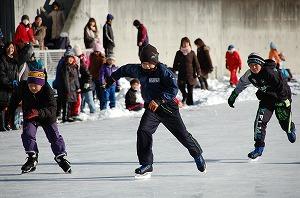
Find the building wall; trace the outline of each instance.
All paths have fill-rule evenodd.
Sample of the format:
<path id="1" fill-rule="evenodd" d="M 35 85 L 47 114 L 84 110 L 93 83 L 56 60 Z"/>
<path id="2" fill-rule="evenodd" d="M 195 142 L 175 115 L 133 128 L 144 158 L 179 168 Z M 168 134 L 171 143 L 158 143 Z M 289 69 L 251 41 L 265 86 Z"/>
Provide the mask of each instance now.
<path id="1" fill-rule="evenodd" d="M 225 53 L 229 44 L 233 44 L 240 53 L 243 60 L 244 71 L 247 67 L 246 62 L 248 54 L 255 51 L 267 58 L 269 50 L 269 44 L 272 40 L 277 45 L 278 49 L 286 54 L 287 60 L 286 65 L 291 68 L 294 73 L 300 73 L 300 60 L 298 59 L 300 39 L 300 0 L 253 0 L 249 1 L 241 0 L 153 0 L 149 1 L 145 0 L 111 0 L 109 3 L 109 11 L 115 15 L 113 27 L 116 38 L 116 52 L 118 58 L 123 64 L 124 60 L 133 61 L 137 61 L 136 30 L 132 25 L 133 19 L 138 19 L 142 21 L 148 29 L 150 42 L 157 47 L 160 53 L 160 60 L 172 66 L 174 57 L 176 52 L 179 48 L 181 38 L 185 36 L 189 37 L 192 43 L 196 38 L 200 37 L 210 48 L 213 63 L 216 68 L 214 75 L 219 76 L 227 73 L 225 66 Z M 196 50 L 196 46 L 192 45 L 193 49 Z"/>
<path id="2" fill-rule="evenodd" d="M 130 62 L 138 62 L 138 48 L 136 44 L 137 29 L 132 25 L 133 19 L 138 19 L 143 22 L 148 29 L 150 42 L 157 47 L 160 54 L 160 60 L 170 66 L 172 66 L 174 57 L 176 52 L 179 48 L 181 38 L 185 36 L 189 37 L 192 43 L 198 37 L 202 38 L 206 44 L 210 47 L 210 51 L 215 70 L 211 76 L 221 76 L 228 73 L 225 69 L 225 61 L 224 57 L 228 45 L 233 44 L 240 53 L 243 60 L 244 70 L 247 69 L 246 61 L 248 54 L 255 51 L 267 58 L 269 49 L 269 43 L 272 41 L 277 45 L 278 49 L 286 54 L 287 60 L 286 65 L 291 68 L 294 73 L 300 74 L 300 60 L 298 59 L 300 39 L 300 0 L 247 0 L 139 0 L 63 0 L 63 4 L 71 7 L 67 21 L 64 30 L 69 32 L 72 43 L 77 43 L 83 46 L 83 27 L 87 22 L 89 17 L 95 17 L 102 36 L 102 27 L 105 22 L 105 17 L 108 12 L 114 14 L 113 27 L 116 45 L 115 52 L 117 59 L 117 64 L 121 65 Z M 23 13 L 28 14 L 32 19 L 36 14 L 37 9 L 48 1 L 48 3 L 54 1 L 32 0 L 15 0 L 15 21 L 18 24 Z M 196 50 L 196 46 L 193 44 L 193 49 Z"/>

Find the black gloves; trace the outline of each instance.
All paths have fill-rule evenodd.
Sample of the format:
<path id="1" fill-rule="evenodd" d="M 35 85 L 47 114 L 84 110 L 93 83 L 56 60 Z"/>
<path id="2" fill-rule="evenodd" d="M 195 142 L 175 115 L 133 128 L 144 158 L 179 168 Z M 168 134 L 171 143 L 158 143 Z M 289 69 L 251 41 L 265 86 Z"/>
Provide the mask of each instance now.
<path id="1" fill-rule="evenodd" d="M 229 98 L 228 99 L 228 103 L 230 107 L 234 108 L 234 105 L 232 104 L 234 104 L 236 99 L 238 96 L 238 94 L 234 91 L 233 90 Z"/>

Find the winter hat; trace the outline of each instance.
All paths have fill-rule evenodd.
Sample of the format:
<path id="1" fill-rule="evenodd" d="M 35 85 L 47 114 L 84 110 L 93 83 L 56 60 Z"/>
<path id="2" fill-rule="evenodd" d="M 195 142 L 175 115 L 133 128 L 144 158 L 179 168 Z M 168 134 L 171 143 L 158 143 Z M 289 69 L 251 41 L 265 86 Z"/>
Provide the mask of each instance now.
<path id="1" fill-rule="evenodd" d="M 64 55 L 65 57 L 70 56 L 75 56 L 74 49 L 71 48 L 73 47 L 68 47 L 65 52 Z"/>
<path id="2" fill-rule="evenodd" d="M 251 53 L 248 57 L 248 58 L 247 62 L 249 66 L 251 63 L 257 64 L 262 66 L 263 64 L 264 66 L 265 61 L 259 54 L 255 53 Z"/>
<path id="3" fill-rule="evenodd" d="M 141 51 L 140 56 L 140 61 L 143 62 L 148 62 L 155 63 L 155 64 L 159 62 L 158 57 L 159 54 L 156 48 L 153 46 L 149 44 L 145 46 L 144 46 Z"/>
<path id="4" fill-rule="evenodd" d="M 228 51 L 234 49 L 234 44 L 233 46 L 232 44 L 228 46 Z"/>
<path id="5" fill-rule="evenodd" d="M 28 76 L 27 83 L 31 83 L 36 84 L 43 86 L 45 83 L 45 76 L 46 76 L 44 71 L 45 71 L 43 62 L 40 59 L 38 60 L 35 59 L 35 60 L 28 62 L 29 71 Z"/>
<path id="6" fill-rule="evenodd" d="M 134 19 L 133 26 L 137 27 L 140 26 L 141 22 L 140 21 L 136 19 L 135 21 Z"/>
<path id="7" fill-rule="evenodd" d="M 76 44 L 73 49 L 74 49 L 74 52 L 76 56 L 79 56 L 83 54 L 83 53 L 79 45 Z"/>
<path id="8" fill-rule="evenodd" d="M 270 44 L 270 48 L 273 49 L 277 49 L 276 45 L 272 42 Z"/>
<path id="9" fill-rule="evenodd" d="M 104 54 L 104 49 L 101 43 L 99 42 L 95 42 L 93 46 L 93 51 L 95 52 L 96 51 L 100 52 Z"/>
<path id="10" fill-rule="evenodd" d="M 21 21 L 26 20 L 26 18 L 29 22 L 29 16 L 28 15 L 24 15 L 21 17 Z"/>
<path id="11" fill-rule="evenodd" d="M 107 14 L 107 21 L 115 19 L 114 18 L 112 14 Z"/>

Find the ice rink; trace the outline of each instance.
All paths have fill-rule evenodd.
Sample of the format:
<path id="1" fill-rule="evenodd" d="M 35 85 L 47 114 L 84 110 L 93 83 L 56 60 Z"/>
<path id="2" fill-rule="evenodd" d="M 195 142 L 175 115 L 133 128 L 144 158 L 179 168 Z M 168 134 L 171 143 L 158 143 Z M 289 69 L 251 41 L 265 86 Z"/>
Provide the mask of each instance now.
<path id="1" fill-rule="evenodd" d="M 152 178 L 147 180 L 134 180 L 134 169 L 138 167 L 136 152 L 136 132 L 140 119 L 140 115 L 132 117 L 117 118 L 62 124 L 59 127 L 67 145 L 68 157 L 72 164 L 73 174 L 64 174 L 53 159 L 53 155 L 44 133 L 40 128 L 37 136 L 40 153 L 37 169 L 34 173 L 20 175 L 20 167 L 26 161 L 20 137 L 22 131 L 16 131 L 5 133 L 0 133 L 0 198 L 20 197 L 24 198 L 47 197 L 69 197 L 73 198 L 94 197 L 197 197 L 274 197 L 300 197 L 300 146 L 299 139 L 293 144 L 289 143 L 285 133 L 281 130 L 274 114 L 267 128 L 266 147 L 263 157 L 256 163 L 249 163 L 247 156 L 248 152 L 253 148 L 253 124 L 258 104 L 258 101 L 237 102 L 235 110 L 224 104 L 185 109 L 181 110 L 182 116 L 190 133 L 198 140 L 204 151 L 204 156 L 207 161 L 207 174 L 200 173 L 186 149 L 161 125 L 155 134 L 153 147 L 155 164 Z M 300 96 L 293 96 L 293 118 L 299 135 L 300 121 Z"/>

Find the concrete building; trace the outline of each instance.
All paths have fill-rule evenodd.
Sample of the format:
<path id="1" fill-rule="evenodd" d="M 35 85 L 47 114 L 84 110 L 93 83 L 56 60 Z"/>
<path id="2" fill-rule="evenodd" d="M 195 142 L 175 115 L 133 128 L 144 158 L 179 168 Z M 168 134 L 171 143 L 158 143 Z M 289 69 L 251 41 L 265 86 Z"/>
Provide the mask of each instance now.
<path id="1" fill-rule="evenodd" d="M 246 61 L 248 54 L 255 51 L 267 58 L 269 49 L 269 43 L 272 41 L 276 44 L 279 50 L 285 53 L 287 59 L 286 66 L 291 68 L 292 72 L 300 74 L 300 60 L 298 59 L 300 39 L 300 0 L 208 0 L 153 0 L 149 1 L 145 0 L 60 0 L 59 2 L 64 6 L 67 19 L 64 30 L 69 33 L 72 44 L 79 43 L 83 48 L 83 29 L 89 18 L 94 17 L 97 21 L 102 35 L 102 27 L 105 22 L 106 15 L 109 13 L 114 14 L 113 27 L 116 45 L 115 52 L 117 59 L 117 64 L 121 65 L 125 63 L 138 61 L 136 41 L 137 29 L 132 25 L 133 19 L 138 19 L 147 27 L 149 35 L 150 42 L 157 47 L 160 53 L 160 60 L 170 66 L 172 66 L 174 57 L 176 52 L 179 48 L 181 37 L 188 36 L 193 41 L 200 36 L 209 47 L 215 70 L 212 76 L 220 77 L 227 74 L 225 67 L 225 53 L 229 44 L 233 44 L 240 53 L 243 60 L 244 71 L 247 68 Z M 46 0 L 15 0 L 13 5 L 15 20 L 15 28 L 19 22 L 22 15 L 27 13 L 32 20 L 41 6 L 48 6 L 54 1 Z M 0 10 L 3 10 L 3 6 L 8 6 L 4 3 L 11 0 L 2 0 Z M 1 21 L 6 16 L 1 16 Z M 197 47 L 193 45 L 195 51 Z"/>

